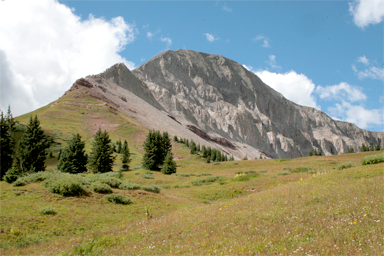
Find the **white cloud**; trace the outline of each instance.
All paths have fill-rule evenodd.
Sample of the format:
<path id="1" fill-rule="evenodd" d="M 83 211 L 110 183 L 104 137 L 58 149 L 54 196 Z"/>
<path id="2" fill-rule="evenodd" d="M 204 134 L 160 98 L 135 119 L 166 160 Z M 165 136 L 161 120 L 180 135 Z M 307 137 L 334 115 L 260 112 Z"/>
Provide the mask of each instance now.
<path id="1" fill-rule="evenodd" d="M 160 40 L 163 42 L 165 42 L 167 45 L 168 48 L 172 43 L 172 39 L 168 37 L 164 37 L 162 36 Z"/>
<path id="2" fill-rule="evenodd" d="M 354 22 L 358 27 L 363 28 L 369 25 L 370 24 L 375 24 L 379 23 L 383 20 L 384 14 L 384 0 L 356 0 L 350 3 L 349 4 L 349 11 L 353 17 L 354 21 Z"/>
<path id="3" fill-rule="evenodd" d="M 369 60 L 365 55 L 358 58 L 357 62 L 362 63 L 366 66 L 369 66 L 362 70 L 358 70 L 358 69 L 355 64 L 352 64 L 352 69 L 358 77 L 360 79 L 368 78 L 381 80 L 384 81 L 384 68 L 381 68 L 371 65 Z"/>
<path id="4" fill-rule="evenodd" d="M 294 70 L 283 74 L 271 72 L 266 70 L 260 71 L 254 72 L 263 82 L 282 94 L 286 98 L 296 103 L 301 105 L 308 106 L 320 109 L 320 107 L 316 105 L 316 100 L 312 94 L 315 88 L 315 84 L 307 77 L 303 74 L 297 74 Z"/>
<path id="5" fill-rule="evenodd" d="M 360 105 L 353 105 L 346 101 L 342 101 L 341 104 L 337 103 L 332 107 L 328 108 L 330 114 L 337 117 L 338 119 L 353 123 L 359 127 L 365 129 L 372 125 L 384 125 L 383 116 L 383 109 L 375 109 L 369 110 Z"/>
<path id="6" fill-rule="evenodd" d="M 134 41 L 137 30 L 134 24 L 127 24 L 122 17 L 116 17 L 108 21 L 90 15 L 88 19 L 82 20 L 72 12 L 70 8 L 53 0 L 14 0 L 10 1 L 0 1 L 0 37 L 1 89 L 1 109 L 6 109 L 10 103 L 14 115 L 20 115 L 42 106 L 60 97 L 73 83 L 77 79 L 84 76 L 99 73 L 118 62 L 124 62 L 128 68 L 133 69 L 135 64 L 125 59 L 118 54 L 126 45 Z M 2 73 L 6 75 L 5 80 Z"/>
<path id="7" fill-rule="evenodd" d="M 269 55 L 269 61 L 266 62 L 274 69 L 280 69 L 281 67 L 282 66 L 278 66 L 276 60 L 276 56 L 274 55 Z"/>
<path id="8" fill-rule="evenodd" d="M 363 56 L 362 56 L 358 58 L 358 62 L 362 63 L 366 65 L 369 65 L 369 59 L 367 59 L 365 55 Z"/>
<path id="9" fill-rule="evenodd" d="M 220 38 L 218 38 L 213 35 L 208 33 L 204 33 L 204 34 L 206 37 L 206 38 L 209 42 L 213 42 L 219 39 Z"/>
<path id="10" fill-rule="evenodd" d="M 228 12 L 232 12 L 232 8 L 230 8 L 225 4 L 224 3 L 223 10 L 224 10 Z"/>
<path id="11" fill-rule="evenodd" d="M 271 47 L 269 43 L 269 39 L 263 36 L 260 35 L 256 36 L 253 40 L 254 42 L 263 41 L 263 44 L 261 46 L 266 48 L 270 48 Z"/>
<path id="12" fill-rule="evenodd" d="M 147 34 L 146 35 L 149 40 L 152 40 L 155 34 L 151 32 L 147 32 Z"/>
<path id="13" fill-rule="evenodd" d="M 340 84 L 336 85 L 322 87 L 320 85 L 316 87 L 316 93 L 320 95 L 318 96 L 323 99 L 342 100 L 349 99 L 347 100 L 353 102 L 358 101 L 364 101 L 368 98 L 367 97 L 361 90 L 361 88 L 356 87 L 352 86 L 345 82 L 341 82 Z"/>

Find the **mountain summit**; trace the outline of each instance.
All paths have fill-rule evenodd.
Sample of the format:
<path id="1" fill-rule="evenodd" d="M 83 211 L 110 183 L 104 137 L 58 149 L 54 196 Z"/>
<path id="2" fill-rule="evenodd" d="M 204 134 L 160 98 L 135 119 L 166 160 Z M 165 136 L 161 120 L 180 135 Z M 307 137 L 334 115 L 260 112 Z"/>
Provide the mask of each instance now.
<path id="1" fill-rule="evenodd" d="M 290 101 L 264 83 L 261 79 L 238 63 L 221 56 L 186 50 L 165 51 L 131 72 L 124 64 L 116 64 L 101 74 L 84 78 L 92 86 L 88 88 L 101 95 L 121 110 L 150 129 L 158 129 L 180 137 L 190 138 L 203 145 L 215 147 L 238 158 L 257 158 L 261 156 L 269 158 L 291 158 L 307 156 L 309 151 L 316 150 L 326 155 L 347 153 L 351 146 L 357 151 L 363 143 L 381 144 L 384 139 L 384 133 L 364 130 L 351 123 L 334 120 L 324 113 L 313 108 L 301 106 Z"/>

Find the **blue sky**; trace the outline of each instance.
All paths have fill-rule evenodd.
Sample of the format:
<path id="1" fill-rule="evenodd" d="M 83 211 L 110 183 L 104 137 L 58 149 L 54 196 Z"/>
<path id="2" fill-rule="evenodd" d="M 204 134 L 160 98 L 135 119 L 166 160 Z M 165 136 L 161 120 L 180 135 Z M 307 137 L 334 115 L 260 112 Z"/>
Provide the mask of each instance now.
<path id="1" fill-rule="evenodd" d="M 362 128 L 384 132 L 383 109 L 383 83 L 384 79 L 383 48 L 383 32 L 384 0 L 318 1 L 108 1 L 2 0 L 0 4 L 0 56 L 1 108 L 5 109 L 9 104 L 16 115 L 28 112 L 55 100 L 67 90 L 77 78 L 99 73 L 117 62 L 125 62 L 130 69 L 136 68 L 161 52 L 167 50 L 187 49 L 221 55 L 240 63 L 257 75 L 266 83 L 289 99 L 299 104 L 318 108 L 334 118 L 355 123 Z"/>

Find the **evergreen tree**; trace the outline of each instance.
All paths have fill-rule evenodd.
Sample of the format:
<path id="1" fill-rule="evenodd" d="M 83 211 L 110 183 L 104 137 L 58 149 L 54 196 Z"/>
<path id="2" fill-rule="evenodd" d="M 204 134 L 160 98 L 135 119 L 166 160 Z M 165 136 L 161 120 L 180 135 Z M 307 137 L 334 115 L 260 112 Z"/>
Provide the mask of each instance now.
<path id="1" fill-rule="evenodd" d="M 159 131 L 154 131 L 150 131 L 145 141 L 143 146 L 145 152 L 142 160 L 142 164 L 143 168 L 155 171 L 159 171 L 164 162 L 166 155 L 171 151 L 172 147 L 170 139 L 168 133 L 164 132 L 162 136 Z"/>
<path id="2" fill-rule="evenodd" d="M 176 173 L 176 163 L 173 159 L 173 154 L 169 151 L 166 156 L 164 162 L 164 163 L 161 170 L 162 173 L 165 174 L 169 175 L 173 173 Z"/>
<path id="3" fill-rule="evenodd" d="M 129 164 L 131 161 L 130 157 L 130 153 L 127 141 L 125 139 L 122 151 L 122 155 L 121 159 L 122 163 L 121 171 L 129 171 Z"/>
<path id="4" fill-rule="evenodd" d="M 348 153 L 354 153 L 354 148 L 352 147 L 350 147 Z"/>
<path id="5" fill-rule="evenodd" d="M 260 159 L 263 159 L 262 155 L 260 153 Z"/>
<path id="6" fill-rule="evenodd" d="M 244 160 L 248 160 L 247 154 L 243 159 Z"/>
<path id="7" fill-rule="evenodd" d="M 122 148 L 122 144 L 120 138 L 117 142 L 116 152 L 119 153 L 121 153 Z"/>
<path id="8" fill-rule="evenodd" d="M 366 144 L 362 144 L 360 151 L 363 152 L 365 152 L 369 150 L 367 146 L 364 145 Z"/>
<path id="9" fill-rule="evenodd" d="M 217 162 L 221 162 L 222 160 L 221 158 L 221 154 L 219 150 L 217 150 L 216 153 L 216 157 L 215 161 Z"/>
<path id="10" fill-rule="evenodd" d="M 211 152 L 210 158 L 212 162 L 215 162 L 216 160 L 216 149 L 212 149 Z"/>
<path id="11" fill-rule="evenodd" d="M 190 153 L 192 154 L 196 154 L 197 153 L 197 149 L 196 145 L 194 141 L 191 141 L 190 146 Z"/>
<path id="12" fill-rule="evenodd" d="M 313 155 L 316 156 L 317 156 L 317 150 L 315 148 Z"/>
<path id="13" fill-rule="evenodd" d="M 14 145 L 14 139 L 13 134 L 14 130 L 15 122 L 12 115 L 10 111 L 10 106 L 8 109 L 8 113 L 5 117 L 3 113 L 1 110 L 0 119 L 0 157 L 1 161 L 0 170 L 0 180 L 1 180 L 7 171 L 11 168 L 13 159 L 14 149 L 13 151 Z"/>
<path id="14" fill-rule="evenodd" d="M 319 150 L 317 156 L 322 156 L 321 150 Z"/>
<path id="15" fill-rule="evenodd" d="M 202 156 L 203 158 L 207 158 L 207 150 L 204 144 L 202 147 Z"/>
<path id="16" fill-rule="evenodd" d="M 369 144 L 368 151 L 374 151 L 373 143 L 371 141 Z"/>
<path id="17" fill-rule="evenodd" d="M 173 139 L 175 142 L 178 142 L 178 137 L 175 135 Z"/>
<path id="18" fill-rule="evenodd" d="M 60 155 L 60 159 L 57 166 L 57 169 L 63 172 L 74 173 L 82 173 L 87 171 L 86 164 L 87 166 L 87 156 L 84 149 L 85 147 L 85 142 L 81 141 L 81 137 L 79 134 L 75 134 L 68 143 L 68 144 L 63 150 Z"/>
<path id="19" fill-rule="evenodd" d="M 231 157 L 230 156 L 229 161 L 234 161 L 234 158 L 232 154 Z"/>
<path id="20" fill-rule="evenodd" d="M 185 143 L 188 148 L 189 146 L 189 140 L 187 139 Z"/>
<path id="21" fill-rule="evenodd" d="M 200 144 L 197 144 L 196 148 L 197 152 L 201 152 L 201 149 Z"/>
<path id="22" fill-rule="evenodd" d="M 122 146 L 121 147 L 120 153 L 125 153 L 123 152 L 128 150 L 129 152 L 128 144 L 126 140 L 124 140 L 124 142 Z"/>
<path id="23" fill-rule="evenodd" d="M 309 150 L 308 156 L 313 156 L 312 149 L 310 152 Z"/>
<path id="24" fill-rule="evenodd" d="M 46 154 L 46 149 L 50 147 L 50 140 L 45 136 L 43 131 L 40 126 L 40 123 L 36 116 L 33 118 L 31 117 L 27 128 L 19 142 L 18 153 L 18 161 L 20 165 L 20 169 L 23 173 L 30 171 L 34 172 L 45 171 L 45 163 L 47 152 Z"/>
<path id="25" fill-rule="evenodd" d="M 115 158 L 113 155 L 113 150 L 109 136 L 106 131 L 102 132 L 100 128 L 97 132 L 93 141 L 92 142 L 92 149 L 89 157 L 88 166 L 93 172 L 98 173 L 96 172 L 103 173 L 113 171 L 112 168 Z"/>
<path id="26" fill-rule="evenodd" d="M 381 149 L 380 145 L 378 143 L 375 148 L 375 151 L 380 151 Z"/>

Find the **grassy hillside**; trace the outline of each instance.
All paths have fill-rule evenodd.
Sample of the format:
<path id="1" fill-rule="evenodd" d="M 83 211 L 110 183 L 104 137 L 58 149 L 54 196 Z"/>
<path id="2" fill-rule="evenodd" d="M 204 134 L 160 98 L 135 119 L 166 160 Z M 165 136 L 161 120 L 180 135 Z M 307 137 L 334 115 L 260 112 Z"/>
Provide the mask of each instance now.
<path id="1" fill-rule="evenodd" d="M 65 197 L 51 193 L 39 183 L 32 183 L 18 188 L 1 181 L 0 245 L 2 255 L 140 255 L 279 255 L 306 255 L 381 255 L 383 251 L 384 227 L 384 196 L 383 175 L 384 163 L 360 166 L 360 158 L 379 152 L 367 152 L 327 157 L 309 157 L 291 160 L 255 160 L 200 164 L 201 159 L 195 156 L 179 166 L 177 174 L 168 176 L 153 172 L 153 179 L 144 178 L 145 170 L 138 169 L 124 174 L 123 180 L 136 183 L 141 186 L 154 184 L 162 188 L 159 194 L 140 190 L 128 190 L 112 189 L 116 193 L 128 196 L 132 199 L 132 204 L 122 205 L 107 202 L 102 194 L 92 193 L 79 197 Z M 41 208 L 51 206 L 57 214 L 45 215 L 40 213 Z M 349 161 L 357 165 L 338 171 L 338 165 Z"/>

